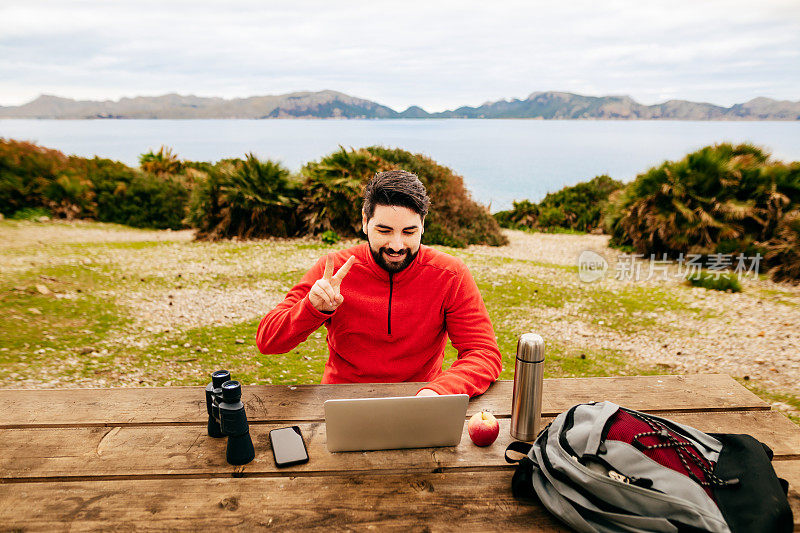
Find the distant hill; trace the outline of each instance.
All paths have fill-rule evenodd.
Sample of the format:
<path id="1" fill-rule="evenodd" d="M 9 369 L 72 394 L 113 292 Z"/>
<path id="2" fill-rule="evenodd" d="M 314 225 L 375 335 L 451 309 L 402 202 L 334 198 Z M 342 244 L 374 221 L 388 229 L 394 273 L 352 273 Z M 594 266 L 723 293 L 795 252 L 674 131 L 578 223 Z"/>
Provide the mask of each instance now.
<path id="1" fill-rule="evenodd" d="M 333 91 L 315 92 L 299 92 L 281 95 L 273 95 L 231 99 L 198 97 L 171 94 L 155 97 L 123 98 L 117 101 L 80 101 L 48 95 L 43 95 L 29 103 L 15 107 L 0 107 L 0 118 L 76 119 L 114 118 L 137 119 L 252 119 L 283 118 L 397 118 L 399 114 L 386 106 Z"/>
<path id="2" fill-rule="evenodd" d="M 708 103 L 701 103 L 679 100 L 672 100 L 659 104 L 649 106 L 638 103 L 629 96 L 592 97 L 562 92 L 535 92 L 523 100 L 517 99 L 489 102 L 477 107 L 461 107 L 455 110 L 429 115 L 438 118 L 518 118 L 541 119 L 662 119 L 687 120 L 800 120 L 800 102 L 778 101 L 765 98 L 759 98 L 727 108 Z"/>
<path id="3" fill-rule="evenodd" d="M 708 103 L 673 100 L 650 106 L 640 104 L 628 96 L 592 97 L 563 92 L 535 92 L 524 99 L 507 99 L 485 103 L 477 107 L 466 106 L 444 112 L 430 113 L 415 105 L 400 113 L 379 103 L 327 90 L 316 92 L 303 92 L 232 99 L 210 98 L 172 94 L 155 97 L 123 98 L 117 101 L 80 101 L 48 95 L 43 95 L 25 105 L 0 107 L 0 118 L 81 119 L 110 118 L 141 119 L 236 119 L 304 118 L 349 119 L 442 118 L 502 119 L 621 119 L 722 120 L 800 120 L 800 102 L 779 101 L 761 97 L 728 108 Z"/>

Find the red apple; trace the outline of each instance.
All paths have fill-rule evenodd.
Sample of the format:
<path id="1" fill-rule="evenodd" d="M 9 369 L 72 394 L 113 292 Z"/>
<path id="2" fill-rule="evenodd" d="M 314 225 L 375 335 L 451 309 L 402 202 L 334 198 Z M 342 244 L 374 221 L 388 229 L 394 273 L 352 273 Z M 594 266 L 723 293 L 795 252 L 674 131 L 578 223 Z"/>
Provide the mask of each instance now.
<path id="1" fill-rule="evenodd" d="M 496 439 L 499 433 L 499 423 L 491 413 L 482 411 L 473 415 L 470 419 L 468 425 L 468 432 L 471 439 L 476 446 L 487 446 L 492 444 Z"/>

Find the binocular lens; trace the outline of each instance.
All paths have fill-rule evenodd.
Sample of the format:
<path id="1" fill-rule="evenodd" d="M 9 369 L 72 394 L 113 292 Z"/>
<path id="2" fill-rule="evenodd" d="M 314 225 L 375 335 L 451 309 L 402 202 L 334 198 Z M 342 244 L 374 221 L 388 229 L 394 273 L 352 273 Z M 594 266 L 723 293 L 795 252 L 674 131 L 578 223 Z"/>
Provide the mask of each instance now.
<path id="1" fill-rule="evenodd" d="M 212 373 L 211 378 L 212 376 L 212 382 L 213 388 L 220 388 L 226 382 L 230 380 L 230 372 L 226 370 L 219 370 Z"/>
<path id="2" fill-rule="evenodd" d="M 225 382 L 222 386 L 222 393 L 223 401 L 229 403 L 238 402 L 241 398 L 241 387 L 240 382 L 234 380 Z"/>

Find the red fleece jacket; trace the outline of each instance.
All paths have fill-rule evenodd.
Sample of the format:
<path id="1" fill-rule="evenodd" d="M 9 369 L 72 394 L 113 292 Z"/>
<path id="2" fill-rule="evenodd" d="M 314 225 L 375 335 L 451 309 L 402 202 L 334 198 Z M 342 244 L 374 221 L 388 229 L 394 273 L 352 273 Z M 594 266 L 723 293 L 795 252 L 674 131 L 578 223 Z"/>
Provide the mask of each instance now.
<path id="1" fill-rule="evenodd" d="M 391 275 L 375 263 L 367 243 L 333 254 L 335 273 L 352 254 L 357 259 L 339 288 L 345 300 L 331 315 L 313 308 L 307 296 L 312 285 L 323 276 L 325 257 L 321 258 L 290 291 L 284 300 L 262 319 L 256 335 L 257 346 L 263 354 L 287 353 L 325 323 L 328 331 L 329 358 L 325 366 L 322 383 L 379 382 L 400 382 L 407 381 L 430 382 L 425 386 L 441 394 L 465 393 L 473 396 L 483 393 L 498 376 L 502 368 L 501 357 L 489 317 L 475 281 L 461 260 L 423 245 L 417 256 L 405 270 Z M 443 356 L 448 336 L 458 352 L 458 358 L 447 371 L 442 371 Z"/>

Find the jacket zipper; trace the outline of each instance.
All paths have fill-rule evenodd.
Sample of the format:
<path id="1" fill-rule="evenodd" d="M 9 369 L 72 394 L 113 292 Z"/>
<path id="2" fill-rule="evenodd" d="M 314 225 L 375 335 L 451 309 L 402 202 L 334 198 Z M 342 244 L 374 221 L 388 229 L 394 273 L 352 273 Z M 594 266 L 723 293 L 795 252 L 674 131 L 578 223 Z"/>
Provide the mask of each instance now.
<path id="1" fill-rule="evenodd" d="M 388 310 L 387 325 L 388 335 L 391 335 L 391 306 L 393 290 L 393 274 L 389 273 L 390 288 L 389 297 Z"/>

